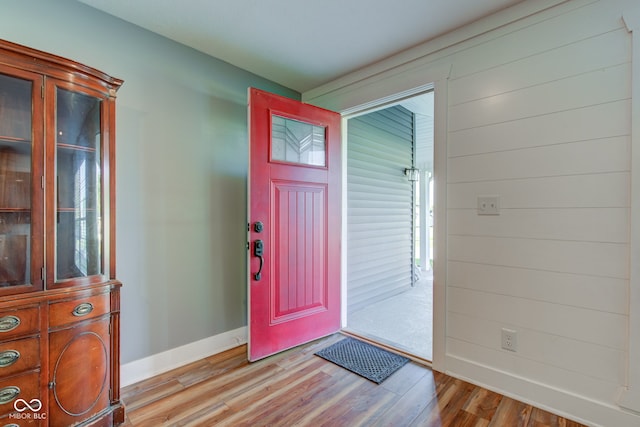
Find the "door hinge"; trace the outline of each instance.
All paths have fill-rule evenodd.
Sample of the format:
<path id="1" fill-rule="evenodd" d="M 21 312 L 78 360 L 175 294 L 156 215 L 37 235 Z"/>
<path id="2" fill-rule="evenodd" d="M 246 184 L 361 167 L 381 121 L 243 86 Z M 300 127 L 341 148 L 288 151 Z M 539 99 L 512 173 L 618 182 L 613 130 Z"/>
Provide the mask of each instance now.
<path id="1" fill-rule="evenodd" d="M 44 189 L 45 189 L 45 176 L 41 176 L 41 188 Z"/>
<path id="2" fill-rule="evenodd" d="M 45 279 L 46 269 L 47 268 L 43 267 L 41 269 L 41 278 L 44 282 Z"/>
<path id="3" fill-rule="evenodd" d="M 45 95 L 45 87 L 44 82 L 41 86 L 41 98 L 44 99 Z"/>

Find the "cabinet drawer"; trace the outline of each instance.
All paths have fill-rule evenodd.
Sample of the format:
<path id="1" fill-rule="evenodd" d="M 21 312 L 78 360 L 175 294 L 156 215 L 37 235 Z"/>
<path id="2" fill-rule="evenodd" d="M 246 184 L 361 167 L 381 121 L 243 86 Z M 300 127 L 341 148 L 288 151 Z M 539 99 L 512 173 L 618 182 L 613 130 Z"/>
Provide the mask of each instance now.
<path id="1" fill-rule="evenodd" d="M 49 306 L 49 322 L 51 327 L 63 325 L 92 318 L 98 317 L 110 312 L 110 293 L 106 293 L 67 301 L 54 303 Z"/>
<path id="2" fill-rule="evenodd" d="M 27 415 L 22 415 L 22 418 L 7 416 L 4 418 L 0 419 L 0 427 L 19 427 L 36 426 L 40 425 L 44 426 L 46 424 L 39 424 L 41 420 L 37 419 L 29 413 L 30 418 L 27 418 Z M 45 421 L 41 421 L 44 423 Z"/>
<path id="3" fill-rule="evenodd" d="M 0 312 L 0 340 L 3 340 L 21 335 L 37 332 L 39 329 L 39 309 L 38 305 L 33 307 L 29 307 L 11 310 L 7 310 Z"/>
<path id="4" fill-rule="evenodd" d="M 0 376 L 5 377 L 17 373 L 33 369 L 40 366 L 40 340 L 37 336 L 33 338 L 27 338 L 19 340 L 7 342 L 0 344 Z"/>
<path id="5" fill-rule="evenodd" d="M 23 399 L 28 402 L 34 399 L 40 399 L 39 388 L 39 372 L 35 371 L 9 378 L 0 381 L 0 416 L 15 412 L 14 403 L 17 399 Z"/>
<path id="6" fill-rule="evenodd" d="M 18 420 L 10 417 L 0 419 L 0 427 L 25 427 L 30 426 L 45 425 L 43 424 L 37 424 L 41 421 L 33 418 L 28 418 L 23 420 L 21 419 Z"/>

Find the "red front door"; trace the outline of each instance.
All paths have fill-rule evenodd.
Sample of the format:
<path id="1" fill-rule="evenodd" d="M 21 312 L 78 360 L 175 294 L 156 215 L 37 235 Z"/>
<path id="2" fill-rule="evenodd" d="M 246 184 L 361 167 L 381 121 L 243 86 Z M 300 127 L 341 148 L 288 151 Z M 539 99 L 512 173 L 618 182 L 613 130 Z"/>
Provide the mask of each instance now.
<path id="1" fill-rule="evenodd" d="M 253 361 L 338 331 L 340 327 L 341 158 L 340 143 L 340 114 L 251 88 L 249 92 L 249 129 L 250 151 L 249 174 L 249 339 L 249 360 Z"/>

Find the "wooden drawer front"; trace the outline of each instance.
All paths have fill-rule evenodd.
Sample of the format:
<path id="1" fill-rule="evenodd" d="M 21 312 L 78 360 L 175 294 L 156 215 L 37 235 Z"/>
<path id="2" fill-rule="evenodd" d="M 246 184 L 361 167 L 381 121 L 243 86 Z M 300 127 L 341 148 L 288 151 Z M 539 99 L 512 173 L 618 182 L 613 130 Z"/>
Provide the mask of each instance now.
<path id="1" fill-rule="evenodd" d="M 30 418 L 26 418 L 26 414 L 21 416 L 25 419 L 21 419 L 15 416 L 13 417 L 6 416 L 5 418 L 0 419 L 0 427 L 19 427 L 36 426 L 40 425 L 44 426 L 46 424 L 39 424 L 42 420 L 36 419 L 32 415 Z M 43 423 L 47 421 L 42 421 Z"/>
<path id="2" fill-rule="evenodd" d="M 93 318 L 98 317 L 110 312 L 110 293 L 103 294 L 51 304 L 49 308 L 49 313 L 50 317 L 49 322 L 51 327 L 58 326 Z"/>
<path id="3" fill-rule="evenodd" d="M 4 340 L 10 338 L 36 332 L 39 330 L 39 307 L 34 307 L 24 308 L 12 310 L 7 310 L 0 312 L 0 340 Z"/>
<path id="4" fill-rule="evenodd" d="M 37 336 L 33 338 L 27 338 L 19 340 L 7 342 L 0 344 L 0 376 L 3 377 L 24 371 L 30 370 L 40 366 L 40 340 Z"/>
<path id="5" fill-rule="evenodd" d="M 20 427 L 35 426 L 40 425 L 44 426 L 46 424 L 38 424 L 42 420 L 37 420 L 34 418 L 29 418 L 22 420 L 9 417 L 4 418 L 0 419 L 0 427 Z M 42 421 L 42 423 L 46 422 L 47 421 Z"/>
<path id="6" fill-rule="evenodd" d="M 31 400 L 40 398 L 39 387 L 39 372 L 32 372 L 16 376 L 0 381 L 0 416 L 17 412 L 13 406 L 17 399 L 23 399 L 27 402 L 31 402 Z"/>

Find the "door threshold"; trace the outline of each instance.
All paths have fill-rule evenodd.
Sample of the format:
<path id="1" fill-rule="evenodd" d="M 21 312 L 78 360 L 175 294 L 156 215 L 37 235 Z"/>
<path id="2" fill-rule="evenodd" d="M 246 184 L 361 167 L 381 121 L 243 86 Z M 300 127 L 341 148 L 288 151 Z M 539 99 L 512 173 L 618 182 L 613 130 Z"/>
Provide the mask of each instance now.
<path id="1" fill-rule="evenodd" d="M 398 347 L 388 342 L 363 334 L 351 330 L 347 328 L 343 328 L 338 332 L 344 335 L 356 338 L 392 352 L 404 356 L 421 365 L 432 368 L 432 361 L 414 354 L 408 351 Z"/>

